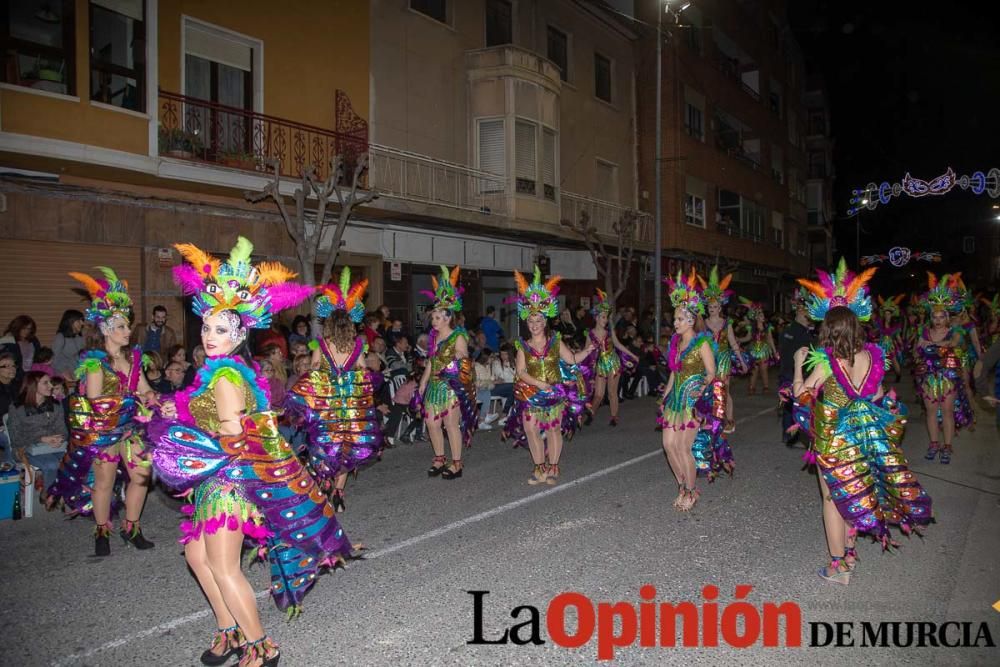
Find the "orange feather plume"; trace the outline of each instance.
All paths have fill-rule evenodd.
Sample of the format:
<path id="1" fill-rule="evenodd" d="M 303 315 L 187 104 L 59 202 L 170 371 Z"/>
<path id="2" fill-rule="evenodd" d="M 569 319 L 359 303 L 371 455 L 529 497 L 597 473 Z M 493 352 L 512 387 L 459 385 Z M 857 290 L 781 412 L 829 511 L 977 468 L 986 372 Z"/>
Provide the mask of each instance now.
<path id="1" fill-rule="evenodd" d="M 848 301 L 852 300 L 855 294 L 869 281 L 870 281 L 877 269 L 877 267 L 871 267 L 855 277 L 848 286 L 845 295 Z"/>
<path id="2" fill-rule="evenodd" d="M 929 271 L 927 272 L 928 278 L 928 285 L 930 289 L 934 289 L 937 285 L 938 280 L 936 275 Z"/>
<path id="3" fill-rule="evenodd" d="M 279 262 L 263 262 L 258 265 L 258 273 L 260 281 L 266 285 L 280 285 L 290 280 L 298 274 Z"/>
<path id="4" fill-rule="evenodd" d="M 812 293 L 819 297 L 823 298 L 827 297 L 826 290 L 823 285 L 817 282 L 802 278 L 800 278 L 796 281 Z"/>
<path id="5" fill-rule="evenodd" d="M 562 278 L 558 275 L 554 275 L 547 280 L 544 285 L 545 289 L 551 293 L 552 289 L 560 282 Z"/>
<path id="6" fill-rule="evenodd" d="M 201 277 L 211 274 L 216 274 L 221 264 L 221 261 L 192 244 L 186 243 L 179 243 L 174 245 L 184 259 L 188 261 Z M 205 267 L 210 267 L 209 271 L 205 271 Z"/>
<path id="7" fill-rule="evenodd" d="M 351 287 L 347 295 L 344 295 L 347 306 L 350 308 L 361 299 L 369 283 L 369 278 L 363 278 Z"/>
<path id="8" fill-rule="evenodd" d="M 450 281 L 453 287 L 457 288 L 459 280 L 460 274 L 460 266 L 456 265 L 452 270 L 450 276 Z"/>
<path id="9" fill-rule="evenodd" d="M 529 283 L 527 279 L 523 274 L 516 270 L 514 272 L 515 279 L 519 293 L 521 294 L 525 294 L 529 288 Z"/>
<path id="10" fill-rule="evenodd" d="M 100 292 L 102 288 L 96 280 L 89 275 L 77 272 L 70 272 L 67 274 L 81 283 L 82 283 L 92 298 L 97 296 L 96 295 Z"/>
<path id="11" fill-rule="evenodd" d="M 719 283 L 719 290 L 725 291 L 729 286 L 734 275 L 730 273 L 725 276 Z"/>

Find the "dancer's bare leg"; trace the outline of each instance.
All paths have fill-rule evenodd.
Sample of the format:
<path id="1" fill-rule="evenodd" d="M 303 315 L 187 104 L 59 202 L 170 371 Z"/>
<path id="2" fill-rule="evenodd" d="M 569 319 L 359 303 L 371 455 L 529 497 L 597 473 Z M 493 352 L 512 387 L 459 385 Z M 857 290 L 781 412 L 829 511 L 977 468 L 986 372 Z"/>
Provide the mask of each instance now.
<path id="1" fill-rule="evenodd" d="M 452 457 L 452 464 L 448 467 L 455 472 L 461 467 L 462 451 L 463 446 L 462 435 L 460 425 L 460 411 L 457 405 L 443 419 L 447 431 Z"/>
<path id="2" fill-rule="evenodd" d="M 210 605 L 216 620 L 217 628 L 228 628 L 238 624 L 226 605 L 220 589 L 215 581 L 208 563 L 203 536 L 198 538 L 189 542 L 184 546 L 184 554 L 186 562 L 197 580 Z M 224 643 L 216 643 L 210 650 L 216 655 L 221 655 L 231 648 Z"/>
<path id="3" fill-rule="evenodd" d="M 607 383 L 607 389 L 610 408 L 612 418 L 616 418 L 618 414 L 619 402 L 619 394 L 618 394 L 620 378 L 620 373 L 608 376 Z"/>
<path id="4" fill-rule="evenodd" d="M 231 531 L 221 527 L 216 533 L 203 535 L 207 565 L 220 592 L 225 606 L 234 618 L 236 623 L 241 629 L 248 642 L 259 640 L 265 635 L 260 621 L 254 591 L 241 571 L 240 555 L 244 537 L 242 531 Z"/>
<path id="5" fill-rule="evenodd" d="M 100 527 L 109 524 L 111 511 L 111 501 L 118 463 L 105 461 L 96 457 L 93 463 L 94 483 L 91 493 L 95 523 Z"/>
<path id="6" fill-rule="evenodd" d="M 594 394 L 592 402 L 591 413 L 596 417 L 597 413 L 602 405 L 604 399 L 607 386 L 608 378 L 604 376 L 597 375 L 595 379 L 594 390 Z"/>

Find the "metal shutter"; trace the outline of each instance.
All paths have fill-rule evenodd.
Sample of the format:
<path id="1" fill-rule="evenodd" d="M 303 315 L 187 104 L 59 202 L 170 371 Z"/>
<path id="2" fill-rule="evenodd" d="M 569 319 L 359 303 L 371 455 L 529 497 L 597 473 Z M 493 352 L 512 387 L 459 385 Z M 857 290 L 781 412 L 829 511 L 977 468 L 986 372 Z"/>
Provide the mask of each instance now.
<path id="1" fill-rule="evenodd" d="M 479 137 L 479 170 L 502 176 L 506 175 L 504 147 L 505 143 L 504 130 L 504 120 L 482 120 L 478 121 Z"/>
<path id="2" fill-rule="evenodd" d="M 0 301 L 0 330 L 4 329 L 13 318 L 22 314 L 30 315 L 36 322 L 39 341 L 46 347 L 51 344 L 63 312 L 67 309 L 85 310 L 90 301 L 77 291 L 83 286 L 66 274 L 71 270 L 95 275 L 97 265 L 112 267 L 122 279 L 128 281 L 130 294 L 135 301 L 135 312 L 140 313 L 142 287 L 141 276 L 141 249 L 133 247 L 15 240 L 4 240 L 4 261 L 0 263 L 0 281 L 3 297 Z"/>

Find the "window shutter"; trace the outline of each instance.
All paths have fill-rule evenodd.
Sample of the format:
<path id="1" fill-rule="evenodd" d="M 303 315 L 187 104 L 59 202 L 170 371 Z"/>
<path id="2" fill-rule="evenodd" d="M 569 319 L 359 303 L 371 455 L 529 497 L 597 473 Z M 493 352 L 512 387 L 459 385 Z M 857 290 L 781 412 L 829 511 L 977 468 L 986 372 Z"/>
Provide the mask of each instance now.
<path id="1" fill-rule="evenodd" d="M 185 24 L 185 52 L 213 62 L 224 64 L 248 72 L 252 71 L 252 50 L 250 46 L 225 37 L 193 24 Z"/>
<path id="2" fill-rule="evenodd" d="M 496 120 L 479 120 L 479 170 L 505 177 L 504 122 L 501 118 Z"/>
<path id="3" fill-rule="evenodd" d="M 556 168 L 556 133 L 546 128 L 543 132 L 542 174 L 545 199 L 555 200 Z"/>
<path id="4" fill-rule="evenodd" d="M 604 201 L 617 202 L 616 182 L 615 173 L 616 167 L 611 164 L 598 160 L 597 165 L 596 197 Z"/>
<path id="5" fill-rule="evenodd" d="M 515 145 L 515 159 L 516 177 L 528 179 L 534 181 L 536 177 L 536 134 L 534 125 L 520 120 L 516 122 Z"/>

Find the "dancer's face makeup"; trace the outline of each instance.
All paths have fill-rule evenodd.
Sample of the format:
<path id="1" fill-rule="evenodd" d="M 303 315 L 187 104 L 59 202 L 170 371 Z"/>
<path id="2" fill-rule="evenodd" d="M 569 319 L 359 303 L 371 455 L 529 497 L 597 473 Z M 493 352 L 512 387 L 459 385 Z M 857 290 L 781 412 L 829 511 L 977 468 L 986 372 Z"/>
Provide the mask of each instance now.
<path id="1" fill-rule="evenodd" d="M 224 313 L 210 315 L 204 318 L 201 333 L 202 344 L 208 357 L 224 356 L 230 354 L 245 337 L 245 331 L 240 328 L 234 317 L 229 317 Z"/>
<path id="2" fill-rule="evenodd" d="M 127 321 L 120 316 L 116 316 L 106 322 L 102 328 L 106 338 L 112 345 L 120 348 L 129 344 L 131 330 Z"/>
<path id="3" fill-rule="evenodd" d="M 942 327 L 946 326 L 949 320 L 948 314 L 944 311 L 934 311 L 932 314 L 932 322 L 934 326 L 938 327 Z"/>
<path id="4" fill-rule="evenodd" d="M 676 333 L 682 335 L 691 330 L 694 322 L 693 318 L 687 310 L 683 308 L 676 308 L 674 314 L 674 328 Z"/>
<path id="5" fill-rule="evenodd" d="M 535 336 L 543 334 L 545 329 L 546 320 L 544 316 L 536 313 L 530 316 L 526 321 L 529 330 L 533 336 Z"/>
<path id="6" fill-rule="evenodd" d="M 710 316 L 714 318 L 719 316 L 721 314 L 722 308 L 718 302 L 713 301 L 708 304 L 708 312 Z"/>

